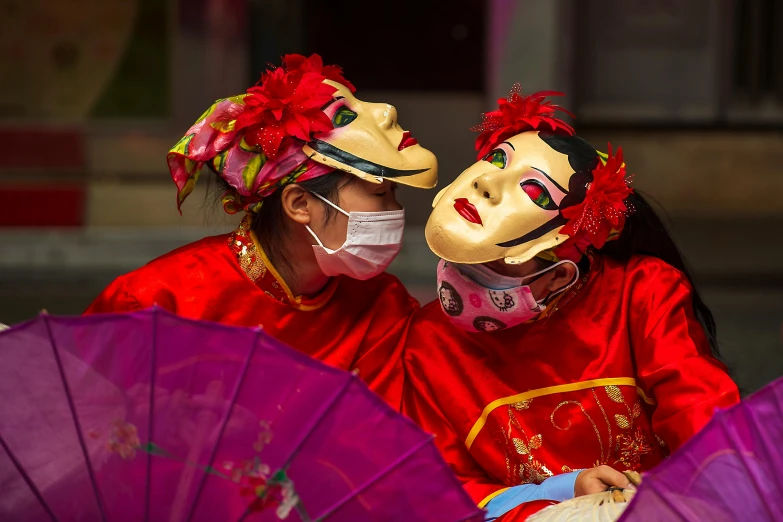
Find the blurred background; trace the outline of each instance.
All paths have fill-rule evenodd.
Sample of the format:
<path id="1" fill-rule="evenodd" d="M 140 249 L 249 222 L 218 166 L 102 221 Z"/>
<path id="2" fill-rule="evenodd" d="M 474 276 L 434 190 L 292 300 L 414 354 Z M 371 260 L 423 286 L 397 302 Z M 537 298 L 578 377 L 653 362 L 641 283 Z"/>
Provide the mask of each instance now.
<path id="1" fill-rule="evenodd" d="M 744 393 L 751 392 L 783 373 L 783 52 L 783 3 L 779 0 L 373 0 L 0 0 L 0 322 L 15 323 L 46 309 L 53 313 L 81 313 L 109 281 L 182 244 L 232 229 L 237 219 L 224 215 L 201 187 L 187 202 L 180 217 L 165 161 L 166 152 L 213 100 L 242 92 L 284 53 L 320 53 L 326 63 L 341 64 L 363 100 L 390 102 L 399 109 L 401 124 L 438 156 L 443 187 L 474 161 L 472 124 L 518 81 L 527 93 L 548 88 L 568 93 L 561 103 L 575 112 L 577 132 L 602 150 L 608 141 L 622 146 L 636 185 L 661 204 L 715 314 L 722 351 Z M 405 249 L 392 268 L 423 303 L 434 298 L 435 259 L 424 242 L 423 229 L 434 192 L 400 190 L 408 215 Z"/>

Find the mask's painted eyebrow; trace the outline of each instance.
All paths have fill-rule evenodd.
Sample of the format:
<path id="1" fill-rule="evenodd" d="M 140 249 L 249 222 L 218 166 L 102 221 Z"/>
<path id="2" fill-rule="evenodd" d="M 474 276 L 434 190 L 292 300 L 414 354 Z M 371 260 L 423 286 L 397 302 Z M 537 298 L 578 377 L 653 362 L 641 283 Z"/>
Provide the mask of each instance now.
<path id="1" fill-rule="evenodd" d="M 552 178 L 544 171 L 542 169 L 532 166 L 531 167 L 531 168 L 539 172 L 545 176 L 554 186 L 564 194 L 568 194 L 569 192 L 562 187 Z"/>
<path id="2" fill-rule="evenodd" d="M 339 100 L 345 98 L 342 96 L 338 96 L 326 103 L 321 109 L 322 111 L 327 109 L 330 105 Z"/>
<path id="3" fill-rule="evenodd" d="M 505 141 L 501 144 L 506 144 L 510 146 L 512 149 L 513 150 L 515 151 L 515 147 L 510 142 L 506 141 Z"/>

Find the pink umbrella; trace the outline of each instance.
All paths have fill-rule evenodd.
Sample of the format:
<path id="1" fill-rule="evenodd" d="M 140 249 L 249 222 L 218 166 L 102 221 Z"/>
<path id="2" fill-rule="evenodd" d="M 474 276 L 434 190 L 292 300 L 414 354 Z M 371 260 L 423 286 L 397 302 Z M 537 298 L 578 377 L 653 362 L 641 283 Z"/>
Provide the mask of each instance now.
<path id="1" fill-rule="evenodd" d="M 733 521 L 783 521 L 783 377 L 731 408 L 718 412 L 703 430 L 690 440 L 668 459 L 644 475 L 642 483 L 620 520 L 653 522 L 660 521 L 724 522 Z"/>
<path id="2" fill-rule="evenodd" d="M 67 318 L 43 316 L 0 333 L 0 520 L 27 521 L 255 521 L 276 520 L 479 521 L 484 519 L 437 452 L 431 438 L 369 391 L 356 376 L 324 365 L 281 344 L 260 331 L 182 319 L 158 309 L 129 314 Z"/>

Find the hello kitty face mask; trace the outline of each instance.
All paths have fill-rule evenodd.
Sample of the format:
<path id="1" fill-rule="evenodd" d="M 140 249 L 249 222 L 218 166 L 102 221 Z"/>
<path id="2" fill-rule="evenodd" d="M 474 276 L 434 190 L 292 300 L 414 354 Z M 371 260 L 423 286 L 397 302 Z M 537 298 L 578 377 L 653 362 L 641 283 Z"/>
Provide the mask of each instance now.
<path id="1" fill-rule="evenodd" d="M 444 311 L 455 325 L 469 332 L 485 332 L 506 329 L 533 319 L 545 310 L 544 300 L 536 301 L 529 286 L 523 282 L 547 272 L 564 263 L 571 263 L 577 270 L 573 281 L 555 294 L 564 292 L 578 280 L 578 267 L 570 260 L 561 261 L 540 271 L 521 278 L 503 276 L 480 264 L 470 265 L 456 264 L 441 260 L 438 265 L 437 278 L 438 297 Z"/>

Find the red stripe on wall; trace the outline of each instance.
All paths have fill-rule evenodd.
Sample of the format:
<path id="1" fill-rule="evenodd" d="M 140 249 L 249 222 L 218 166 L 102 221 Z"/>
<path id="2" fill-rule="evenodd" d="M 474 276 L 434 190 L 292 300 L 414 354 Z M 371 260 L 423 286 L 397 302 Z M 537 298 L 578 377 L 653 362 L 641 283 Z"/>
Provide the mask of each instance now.
<path id="1" fill-rule="evenodd" d="M 84 224 L 85 190 L 84 184 L 68 184 L 49 186 L 30 184 L 0 184 L 0 227 L 80 227 Z"/>
<path id="2" fill-rule="evenodd" d="M 7 153 L 0 155 L 0 168 L 15 168 L 56 167 L 65 168 L 84 167 L 86 163 L 86 157 L 84 139 L 81 131 L 65 130 L 35 130 L 2 128 L 0 132 L 0 142 Z"/>

